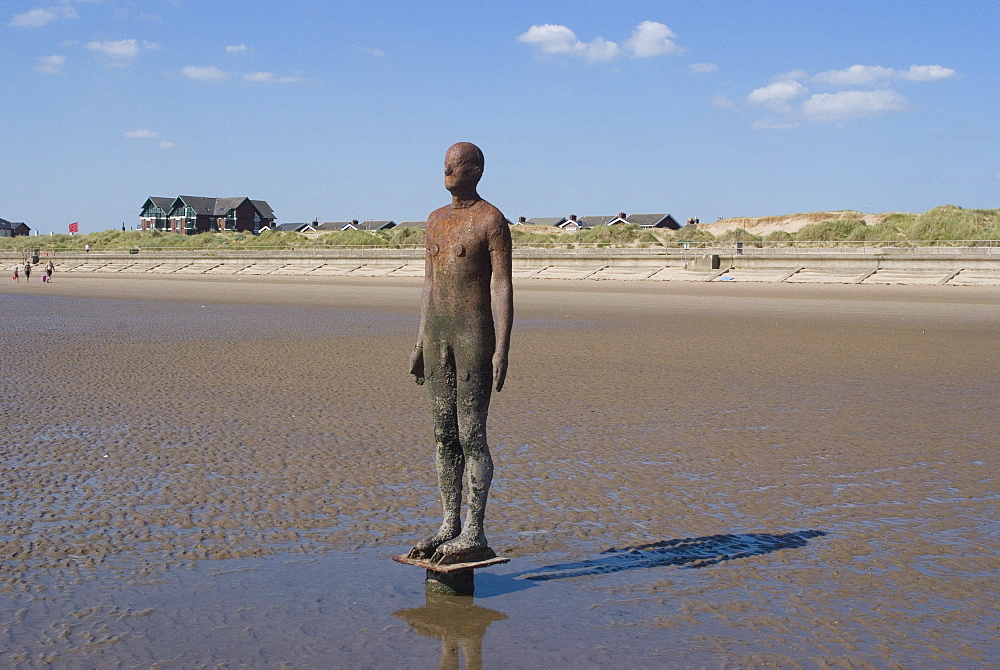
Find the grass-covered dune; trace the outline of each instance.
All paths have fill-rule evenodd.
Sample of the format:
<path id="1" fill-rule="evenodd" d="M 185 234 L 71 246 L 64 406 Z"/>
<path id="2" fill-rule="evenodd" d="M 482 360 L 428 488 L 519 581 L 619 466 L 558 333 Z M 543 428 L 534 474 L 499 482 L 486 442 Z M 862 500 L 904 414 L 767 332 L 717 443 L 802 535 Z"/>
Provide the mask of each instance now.
<path id="1" fill-rule="evenodd" d="M 904 245 L 963 243 L 973 245 L 1000 242 L 1000 210 L 964 209 L 953 204 L 934 208 L 922 214 L 904 213 L 863 214 L 852 210 L 787 215 L 782 217 L 738 218 L 676 231 L 643 229 L 633 225 L 605 226 L 574 232 L 567 232 L 535 226 L 512 226 L 512 236 L 515 246 L 542 246 L 571 247 L 579 244 L 622 247 L 680 246 L 684 244 L 744 242 L 755 244 L 840 243 L 845 242 Z M 350 230 L 313 235 L 268 231 L 257 236 L 246 233 L 207 233 L 195 235 L 113 230 L 84 234 L 0 238 L 0 251 L 24 251 L 34 248 L 49 250 L 82 250 L 88 245 L 94 250 L 153 249 L 300 249 L 336 247 L 371 247 L 402 248 L 423 245 L 424 231 L 413 228 L 399 228 L 394 230 L 373 232 Z"/>

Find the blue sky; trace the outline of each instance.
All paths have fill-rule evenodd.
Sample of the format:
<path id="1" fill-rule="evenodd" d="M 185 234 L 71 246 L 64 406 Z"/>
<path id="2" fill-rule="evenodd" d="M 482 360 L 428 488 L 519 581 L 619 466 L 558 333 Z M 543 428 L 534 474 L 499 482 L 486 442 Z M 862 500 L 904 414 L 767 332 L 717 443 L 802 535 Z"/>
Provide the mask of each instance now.
<path id="1" fill-rule="evenodd" d="M 1000 207 L 1000 76 L 997 69 L 1000 1 L 650 1 L 422 2 L 142 0 L 5 0 L 0 7 L 0 215 L 48 234 L 79 220 L 82 233 L 135 224 L 146 196 L 191 195 L 266 199 L 282 221 L 422 218 L 449 199 L 440 175 L 444 152 L 455 141 L 475 141 L 488 159 L 480 192 L 510 217 L 670 212 L 680 220 L 838 209 L 922 211 L 943 203 L 984 209 Z"/>

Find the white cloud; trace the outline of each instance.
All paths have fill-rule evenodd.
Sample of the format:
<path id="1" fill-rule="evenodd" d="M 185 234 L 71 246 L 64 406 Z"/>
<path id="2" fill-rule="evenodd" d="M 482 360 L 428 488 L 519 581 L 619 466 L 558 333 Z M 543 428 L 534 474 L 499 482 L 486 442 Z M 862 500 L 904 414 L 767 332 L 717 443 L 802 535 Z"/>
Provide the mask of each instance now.
<path id="1" fill-rule="evenodd" d="M 688 66 L 693 73 L 700 74 L 712 73 L 718 70 L 718 66 L 713 63 L 706 62 L 704 63 L 693 63 Z"/>
<path id="2" fill-rule="evenodd" d="M 533 25 L 528 31 L 517 37 L 518 41 L 535 45 L 544 53 L 553 54 L 572 53 L 580 43 L 575 34 L 570 28 L 562 25 L 545 24 L 543 25 Z"/>
<path id="3" fill-rule="evenodd" d="M 907 110 L 909 103 L 905 97 L 886 85 L 890 81 L 931 82 L 956 76 L 955 70 L 939 65 L 913 65 L 904 71 L 882 66 L 854 65 L 845 69 L 824 71 L 812 76 L 800 69 L 779 75 L 769 85 L 753 90 L 747 97 L 748 102 L 765 106 L 788 117 L 785 121 L 759 120 L 752 125 L 753 129 L 770 129 L 795 127 L 792 122 L 799 120 L 815 122 L 837 122 L 855 118 L 883 115 Z M 832 93 L 810 94 L 803 81 L 807 81 L 836 88 L 845 87 L 850 89 Z M 726 106 L 714 99 L 713 106 Z M 866 90 L 859 90 L 855 87 L 872 87 Z"/>
<path id="4" fill-rule="evenodd" d="M 840 70 L 830 70 L 819 73 L 813 77 L 813 81 L 835 86 L 855 86 L 872 85 L 896 79 L 912 81 L 934 81 L 951 77 L 955 75 L 955 70 L 938 65 L 912 66 L 907 70 L 897 70 L 889 67 L 854 65 L 848 68 Z"/>
<path id="5" fill-rule="evenodd" d="M 772 82 L 799 81 L 808 77 L 808 73 L 803 70 L 794 70 L 774 76 L 771 80 Z"/>
<path id="6" fill-rule="evenodd" d="M 564 25 L 554 24 L 533 25 L 524 33 L 517 37 L 518 41 L 532 45 L 544 54 L 563 54 L 580 57 L 592 61 L 608 61 L 627 54 L 635 58 L 645 58 L 682 52 L 683 48 L 674 42 L 675 34 L 664 24 L 653 21 L 643 21 L 633 31 L 631 36 L 624 41 L 622 46 L 613 41 L 598 37 L 586 42 L 579 39 L 572 29 Z"/>
<path id="7" fill-rule="evenodd" d="M 9 22 L 9 26 L 20 27 L 40 27 L 59 19 L 70 18 L 79 18 L 78 14 L 72 7 L 64 6 L 54 6 L 47 8 L 38 8 L 13 16 Z"/>
<path id="8" fill-rule="evenodd" d="M 780 130 L 793 129 L 798 127 L 799 123 L 782 123 L 774 122 L 768 119 L 761 119 L 755 122 L 750 126 L 754 130 Z"/>
<path id="9" fill-rule="evenodd" d="M 190 79 L 201 81 L 220 81 L 228 78 L 229 73 L 223 71 L 214 66 L 186 66 L 180 71 L 184 76 Z"/>
<path id="10" fill-rule="evenodd" d="M 177 146 L 172 142 L 163 140 L 158 132 L 146 129 L 136 129 L 134 130 L 126 131 L 123 136 L 130 139 L 149 140 L 159 140 L 157 143 L 158 147 L 165 150 L 174 148 Z"/>
<path id="11" fill-rule="evenodd" d="M 157 132 L 146 129 L 137 129 L 135 130 L 127 131 L 123 134 L 126 138 L 135 139 L 156 139 L 160 137 Z"/>
<path id="12" fill-rule="evenodd" d="M 280 77 L 270 72 L 255 72 L 244 75 L 244 79 L 247 81 L 259 83 L 277 83 L 281 84 L 286 83 L 294 83 L 302 80 L 302 78 L 297 76 L 286 76 Z"/>
<path id="13" fill-rule="evenodd" d="M 87 49 L 99 52 L 116 59 L 130 59 L 135 57 L 141 50 L 137 40 L 133 39 L 125 39 L 116 41 L 107 41 L 103 42 L 95 41 L 90 42 L 85 45 Z M 156 44 L 144 42 L 141 48 L 157 48 Z"/>
<path id="14" fill-rule="evenodd" d="M 951 77 L 956 74 L 955 70 L 938 65 L 934 65 L 920 66 L 914 65 L 901 75 L 903 79 L 914 81 L 934 81 Z"/>
<path id="15" fill-rule="evenodd" d="M 48 74 L 61 74 L 61 68 L 66 64 L 66 57 L 59 55 L 49 55 L 51 56 L 40 57 L 34 69 L 36 72 Z"/>
<path id="16" fill-rule="evenodd" d="M 664 24 L 647 20 L 639 24 L 634 30 L 630 38 L 625 41 L 625 47 L 635 58 L 644 58 L 668 54 L 679 53 L 684 50 L 672 40 L 677 36 Z"/>
<path id="17" fill-rule="evenodd" d="M 722 94 L 718 94 L 713 97 L 710 104 L 714 107 L 724 109 L 735 110 L 739 108 L 738 104 L 727 96 Z"/>
<path id="18" fill-rule="evenodd" d="M 579 40 L 571 29 L 562 25 L 545 24 L 535 25 L 518 37 L 518 41 L 534 45 L 540 49 L 542 53 L 551 54 L 568 54 L 577 55 L 593 61 L 603 61 L 610 60 L 617 56 L 621 51 L 617 44 L 599 37 L 589 42 L 583 42 Z"/>
<path id="19" fill-rule="evenodd" d="M 368 47 L 355 47 L 363 52 L 380 59 L 388 58 L 388 54 L 380 49 Z"/>
<path id="20" fill-rule="evenodd" d="M 613 59 L 621 53 L 621 49 L 615 42 L 606 40 L 601 36 L 587 43 L 583 43 L 581 49 L 581 53 L 587 60 L 594 61 L 608 61 Z"/>
<path id="21" fill-rule="evenodd" d="M 243 53 L 248 51 L 248 46 L 242 43 L 237 45 L 226 45 L 226 53 Z"/>
<path id="22" fill-rule="evenodd" d="M 877 115 L 904 110 L 907 106 L 907 100 L 891 88 L 873 91 L 844 91 L 836 93 L 815 94 L 803 103 L 802 110 L 806 118 L 815 121 L 838 121 L 853 118 Z"/>
<path id="23" fill-rule="evenodd" d="M 775 82 L 767 86 L 753 90 L 746 99 L 751 103 L 764 105 L 776 111 L 785 112 L 790 111 L 789 101 L 808 94 L 808 90 L 798 81 L 787 80 Z"/>
<path id="24" fill-rule="evenodd" d="M 848 86 L 871 85 L 894 78 L 896 71 L 892 69 L 880 66 L 869 66 L 855 65 L 846 69 L 840 70 L 830 70 L 819 73 L 812 77 L 814 81 L 835 86 Z"/>

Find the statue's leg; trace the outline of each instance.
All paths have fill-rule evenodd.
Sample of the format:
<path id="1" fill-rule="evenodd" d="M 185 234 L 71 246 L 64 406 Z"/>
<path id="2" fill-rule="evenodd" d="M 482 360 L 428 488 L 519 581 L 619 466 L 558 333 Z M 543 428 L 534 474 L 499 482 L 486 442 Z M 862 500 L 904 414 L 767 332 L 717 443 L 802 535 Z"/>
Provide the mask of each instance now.
<path id="1" fill-rule="evenodd" d="M 459 536 L 439 546 L 432 560 L 447 563 L 482 560 L 495 557 L 495 553 L 488 547 L 484 523 L 486 506 L 494 469 L 486 434 L 488 409 L 492 390 L 492 370 L 491 366 L 492 350 L 484 347 L 484 351 L 478 351 L 472 356 L 460 361 L 457 370 L 458 377 L 457 410 L 458 436 L 465 459 L 465 477 L 467 489 L 468 507 L 465 526 Z M 466 367 L 467 361 L 471 361 L 473 365 Z"/>
<path id="2" fill-rule="evenodd" d="M 429 349 L 425 342 L 425 365 L 427 369 L 427 381 L 430 395 L 436 447 L 436 467 L 443 511 L 443 523 L 436 533 L 419 541 L 409 553 L 409 558 L 430 559 L 441 544 L 458 536 L 461 531 L 461 506 L 465 458 L 459 437 L 459 424 L 456 409 L 456 393 L 454 356 L 447 347 L 442 346 Z"/>

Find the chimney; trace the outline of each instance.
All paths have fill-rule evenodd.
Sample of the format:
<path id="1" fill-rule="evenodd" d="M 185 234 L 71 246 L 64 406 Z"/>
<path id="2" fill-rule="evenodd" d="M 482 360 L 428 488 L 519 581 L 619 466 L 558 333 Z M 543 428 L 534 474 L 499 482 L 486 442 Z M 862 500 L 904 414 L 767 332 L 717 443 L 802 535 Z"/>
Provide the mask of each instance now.
<path id="1" fill-rule="evenodd" d="M 619 218 L 624 219 L 626 218 L 626 213 L 624 212 L 619 212 L 618 215 Z"/>
<path id="2" fill-rule="evenodd" d="M 577 221 L 577 215 L 573 214 L 572 213 L 569 217 L 569 220 L 575 222 Z"/>
<path id="3" fill-rule="evenodd" d="M 357 226 L 359 222 L 358 220 L 354 219 L 352 219 L 351 224 L 355 226 Z"/>
<path id="4" fill-rule="evenodd" d="M 524 224 L 526 221 L 526 217 L 524 216 L 519 216 L 518 219 L 518 223 Z"/>

